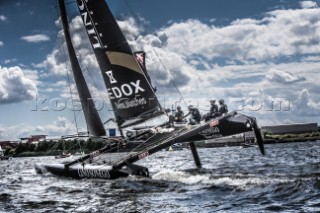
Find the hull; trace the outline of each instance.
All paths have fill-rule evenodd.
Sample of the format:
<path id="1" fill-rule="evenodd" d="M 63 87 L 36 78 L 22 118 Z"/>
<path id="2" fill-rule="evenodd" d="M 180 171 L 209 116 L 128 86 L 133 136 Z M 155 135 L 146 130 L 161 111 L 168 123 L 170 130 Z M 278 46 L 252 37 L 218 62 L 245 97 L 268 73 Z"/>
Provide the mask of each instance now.
<path id="1" fill-rule="evenodd" d="M 114 179 L 122 177 L 127 177 L 129 174 L 125 172 L 117 170 L 112 169 L 112 167 L 93 166 L 89 166 L 81 167 L 83 166 L 72 167 L 66 168 L 64 164 L 36 164 L 35 169 L 38 174 L 42 174 L 46 172 L 49 172 L 55 175 L 60 176 L 73 178 L 77 179 L 86 178 L 110 179 Z"/>
<path id="2" fill-rule="evenodd" d="M 217 138 L 224 137 L 245 132 L 252 131 L 254 120 L 254 118 L 237 113 L 233 112 L 228 114 L 232 115 L 230 116 L 216 124 L 203 131 L 200 132 L 196 135 L 187 139 L 186 141 L 199 141 L 212 139 Z M 213 121 L 215 120 L 217 119 L 213 119 Z"/>

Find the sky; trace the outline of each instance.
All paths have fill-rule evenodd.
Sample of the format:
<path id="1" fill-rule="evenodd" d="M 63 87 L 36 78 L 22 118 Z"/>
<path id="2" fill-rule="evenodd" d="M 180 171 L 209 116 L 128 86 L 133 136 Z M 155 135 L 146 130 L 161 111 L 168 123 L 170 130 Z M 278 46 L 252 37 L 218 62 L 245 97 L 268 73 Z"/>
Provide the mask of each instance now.
<path id="1" fill-rule="evenodd" d="M 200 0 L 164 0 L 160 1 L 148 0 L 108 0 L 109 5 L 133 51 L 144 50 L 147 54 L 147 67 L 163 107 L 169 108 L 175 105 L 181 105 L 185 112 L 188 104 L 196 105 L 203 114 L 209 109 L 209 99 L 224 99 L 230 110 L 237 110 L 241 113 L 256 117 L 260 126 L 312 122 L 320 122 L 320 90 L 319 86 L 320 58 L 320 1 L 268 0 Z M 0 140 L 12 140 L 37 134 L 46 134 L 50 136 L 59 136 L 87 130 L 79 106 L 73 106 L 71 100 L 76 98 L 75 88 L 59 19 L 56 0 L 0 0 Z M 88 42 L 74 1 L 66 0 L 72 38 L 92 94 L 97 101 L 97 106 L 103 122 L 113 117 L 105 88 L 102 81 L 95 58 Z M 112 127 L 109 123 L 105 128 Z"/>

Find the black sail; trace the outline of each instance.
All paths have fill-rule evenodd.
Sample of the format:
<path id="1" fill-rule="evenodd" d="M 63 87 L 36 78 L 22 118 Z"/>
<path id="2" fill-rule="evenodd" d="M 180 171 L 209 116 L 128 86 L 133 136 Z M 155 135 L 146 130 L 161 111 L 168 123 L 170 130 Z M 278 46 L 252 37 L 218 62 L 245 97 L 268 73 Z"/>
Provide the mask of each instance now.
<path id="1" fill-rule="evenodd" d="M 102 123 L 99 115 L 95 107 L 95 105 L 90 93 L 82 72 L 74 50 L 71 40 L 69 30 L 68 23 L 65 6 L 64 4 L 64 0 L 59 0 L 59 5 L 61 18 L 63 26 L 68 51 L 71 64 L 72 70 L 80 100 L 89 133 L 94 136 L 103 136 L 107 134 Z"/>
<path id="2" fill-rule="evenodd" d="M 156 97 L 153 89 L 133 54 L 123 34 L 120 29 L 107 4 L 104 0 L 78 0 L 78 7 L 85 27 L 87 32 L 95 54 L 105 82 L 116 119 L 120 127 L 128 126 L 134 123 L 129 124 L 128 120 L 136 120 L 135 124 L 158 115 L 162 114 L 161 107 Z"/>

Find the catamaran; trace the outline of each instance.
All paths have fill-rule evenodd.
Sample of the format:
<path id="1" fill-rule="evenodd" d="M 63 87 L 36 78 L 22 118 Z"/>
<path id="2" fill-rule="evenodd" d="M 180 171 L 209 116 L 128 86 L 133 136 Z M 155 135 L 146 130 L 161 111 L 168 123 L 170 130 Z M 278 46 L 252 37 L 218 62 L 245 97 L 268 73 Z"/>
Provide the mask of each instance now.
<path id="1" fill-rule="evenodd" d="M 106 0 L 77 0 L 78 8 L 102 74 L 113 110 L 116 123 L 122 136 L 115 138 L 106 137 L 106 130 L 96 109 L 78 61 L 71 39 L 64 0 L 59 0 L 59 9 L 73 74 L 80 99 L 89 134 L 104 140 L 107 145 L 103 148 L 72 161 L 53 164 L 36 164 L 35 168 L 38 173 L 48 171 L 57 175 L 78 178 L 98 178 L 111 179 L 133 175 L 149 176 L 148 168 L 133 163 L 140 160 L 177 143 L 189 143 L 190 148 L 197 167 L 201 168 L 201 162 L 194 141 L 208 139 L 208 137 L 222 137 L 250 131 L 254 131 L 261 153 L 264 154 L 263 140 L 255 118 L 238 113 L 236 111 L 225 114 L 198 125 L 187 125 L 176 127 L 169 127 L 167 122 L 151 127 L 135 128 L 139 124 L 148 122 L 152 119 L 168 118 L 167 112 L 161 106 L 155 93 L 155 88 L 151 85 L 151 80 L 143 63 L 145 54 L 141 52 L 133 53 L 109 8 Z M 98 166 L 88 163 L 101 154 L 108 155 L 108 153 L 120 151 L 122 147 L 131 148 L 133 150 L 122 156 L 111 155 L 113 159 Z M 131 129 L 126 136 L 122 132 L 126 127 Z"/>

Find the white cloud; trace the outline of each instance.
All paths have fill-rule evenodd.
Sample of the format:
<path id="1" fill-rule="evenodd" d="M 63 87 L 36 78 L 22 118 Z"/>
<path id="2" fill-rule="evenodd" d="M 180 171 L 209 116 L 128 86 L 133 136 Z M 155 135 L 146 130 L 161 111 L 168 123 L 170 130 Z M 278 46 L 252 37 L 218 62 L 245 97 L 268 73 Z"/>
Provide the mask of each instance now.
<path id="1" fill-rule="evenodd" d="M 6 21 L 7 19 L 7 17 L 3 15 L 0 15 L 0 21 Z"/>
<path id="2" fill-rule="evenodd" d="M 308 89 L 303 89 L 300 94 L 298 98 L 295 102 L 295 109 L 294 109 L 297 114 L 304 116 L 320 116 L 320 103 L 318 103 L 314 102 L 310 96 Z"/>
<path id="3" fill-rule="evenodd" d="M 0 42 L 0 47 L 3 46 L 4 46 L 4 44 L 1 40 Z"/>
<path id="4" fill-rule="evenodd" d="M 302 8 L 316 8 L 318 6 L 317 3 L 318 2 L 310 1 L 301 1 L 300 4 Z"/>
<path id="5" fill-rule="evenodd" d="M 272 69 L 267 73 L 266 78 L 272 82 L 283 83 L 292 83 L 302 81 L 306 80 L 305 79 L 305 77 L 301 76 L 295 76 L 288 72 L 283 71 L 275 69 Z"/>
<path id="6" fill-rule="evenodd" d="M 175 23 L 165 29 L 169 37 L 168 44 L 165 48 L 170 51 L 173 51 L 185 56 L 189 56 L 195 54 L 201 55 L 207 58 L 212 59 L 219 57 L 226 57 L 241 60 L 251 60 L 258 61 L 269 60 L 281 56 L 289 57 L 294 54 L 307 53 L 319 53 L 320 34 L 319 25 L 320 27 L 319 9 L 310 9 L 306 10 L 280 10 L 269 12 L 266 17 L 260 20 L 247 19 L 237 20 L 233 22 L 229 26 L 221 27 L 210 26 L 195 20 L 189 20 L 185 22 Z"/>
<path id="7" fill-rule="evenodd" d="M 0 104 L 7 104 L 21 102 L 21 101 L 34 99 L 37 93 L 37 90 L 36 83 L 28 78 L 26 76 L 21 68 L 16 66 L 17 67 L 10 67 L 8 68 L 4 67 L 0 67 Z"/>
<path id="8" fill-rule="evenodd" d="M 46 35 L 42 34 L 35 34 L 37 35 L 33 35 L 25 36 L 21 37 L 21 39 L 26 41 L 29 42 L 33 43 L 37 43 L 45 41 L 49 41 L 50 39 L 50 37 Z"/>
<path id="9" fill-rule="evenodd" d="M 107 94 L 106 90 L 101 94 L 100 90 L 105 90 L 105 87 L 102 79 L 99 67 L 94 54 L 91 48 L 91 45 L 87 37 L 87 33 L 83 27 L 81 17 L 78 16 L 71 20 L 70 29 L 72 40 L 80 65 L 83 69 L 83 73 L 87 81 L 88 86 L 92 93 L 93 98 L 101 98 L 106 99 Z M 68 53 L 65 42 L 61 45 L 60 41 L 58 46 L 47 56 L 46 60 L 39 64 L 35 65 L 36 68 L 40 68 L 49 71 L 49 75 L 52 75 L 60 77 L 63 76 L 67 79 L 67 75 L 70 75 L 71 90 L 73 98 L 77 97 L 77 93 L 75 87 L 69 60 Z M 70 98 L 70 88 L 68 84 L 60 88 L 60 96 L 64 98 Z M 58 88 L 51 87 L 46 89 L 47 92 L 55 92 Z M 64 40 L 64 35 L 61 29 L 58 34 L 59 39 Z"/>
<path id="10" fill-rule="evenodd" d="M 5 140 L 10 140 L 8 139 L 15 140 L 24 137 L 28 137 L 31 135 L 44 134 L 50 136 L 59 136 L 71 134 L 75 134 L 77 132 L 75 124 L 64 117 L 58 117 L 57 119 L 50 124 L 46 125 L 32 126 L 26 124 L 22 124 L 11 126 L 5 126 L 0 124 L 0 139 Z M 82 131 L 84 130 L 79 130 Z"/>
<path id="11" fill-rule="evenodd" d="M 3 62 L 6 64 L 17 62 L 17 58 L 12 58 L 8 59 L 4 59 Z"/>
<path id="12" fill-rule="evenodd" d="M 68 58 L 64 50 L 60 51 L 58 50 L 60 49 L 54 49 L 49 55 L 48 53 L 46 60 L 39 64 L 35 65 L 35 68 L 41 68 L 46 70 L 50 72 L 51 74 L 56 75 L 66 75 L 67 73 L 68 65 L 66 61 L 67 57 Z M 49 75 L 49 73 L 46 73 L 46 75 Z"/>
<path id="13" fill-rule="evenodd" d="M 140 30 L 132 18 L 119 23 L 134 51 L 143 50 L 147 52 L 147 67 L 153 82 L 158 88 L 158 94 L 159 99 L 166 98 L 166 107 L 180 99 L 171 82 L 171 77 L 183 96 L 197 105 L 203 110 L 209 108 L 207 100 L 211 98 L 223 98 L 228 102 L 230 110 L 238 108 L 237 101 L 243 100 L 248 104 L 252 99 L 260 98 L 264 106 L 261 110 L 253 111 L 249 108 L 245 112 L 261 119 L 261 123 L 265 124 L 302 121 L 304 112 L 294 113 L 292 110 L 296 110 L 297 101 L 303 87 L 308 88 L 308 104 L 314 106 L 315 103 L 320 102 L 318 85 L 319 77 L 314 77 L 320 71 L 318 66 L 320 35 L 320 9 L 312 9 L 288 10 L 277 10 L 266 13 L 262 19 L 241 19 L 233 21 L 230 25 L 219 27 L 203 23 L 198 20 L 188 20 L 178 23 L 174 23 L 161 29 L 153 34 L 139 35 Z M 93 79 L 102 79 L 93 52 L 88 50 L 89 45 L 86 34 L 82 27 L 81 19 L 78 17 L 72 20 L 71 26 L 73 41 L 83 67 L 87 67 L 86 76 L 93 75 Z M 64 51 L 54 50 L 48 57 L 42 66 L 49 68 L 50 72 L 59 75 L 66 73 Z M 282 101 L 290 101 L 293 108 L 291 111 L 268 111 L 271 102 L 278 103 Z M 106 95 L 103 83 L 90 82 L 89 86 L 95 95 Z M 70 97 L 69 89 L 64 87 L 62 97 Z M 278 62 L 288 58 L 288 62 Z M 58 36 L 63 36 L 61 31 Z M 94 86 L 98 84 L 98 89 Z"/>
<path id="14" fill-rule="evenodd" d="M 311 56 L 303 57 L 302 60 L 305 61 L 313 61 L 318 62 L 316 61 L 320 62 L 320 55 L 318 56 Z"/>

